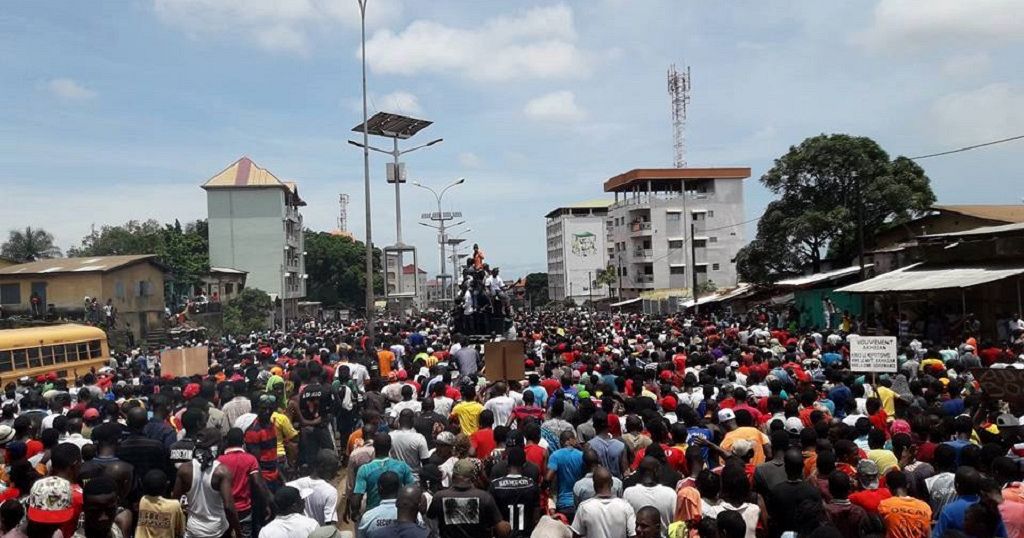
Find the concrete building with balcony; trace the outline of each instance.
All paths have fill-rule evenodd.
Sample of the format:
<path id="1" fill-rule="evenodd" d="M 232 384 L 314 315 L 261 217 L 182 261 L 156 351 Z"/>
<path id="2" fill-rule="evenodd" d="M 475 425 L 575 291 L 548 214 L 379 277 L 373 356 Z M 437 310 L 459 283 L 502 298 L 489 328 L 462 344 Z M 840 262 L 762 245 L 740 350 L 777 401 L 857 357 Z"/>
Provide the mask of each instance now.
<path id="1" fill-rule="evenodd" d="M 426 308 L 430 300 L 428 296 L 428 291 L 427 272 L 421 268 L 417 268 L 412 264 L 405 264 L 401 269 L 401 276 L 402 290 L 407 291 L 416 290 L 416 295 L 412 299 L 413 306 L 418 309 L 422 309 Z M 394 292 L 398 281 L 397 256 L 387 256 L 386 267 L 389 292 Z"/>
<path id="2" fill-rule="evenodd" d="M 748 167 L 721 168 L 635 169 L 611 178 L 604 183 L 604 191 L 614 193 L 615 199 L 607 211 L 607 229 L 605 240 L 606 263 L 616 266 L 621 279 L 622 299 L 635 298 L 648 291 L 663 290 L 678 296 L 692 296 L 693 277 L 696 272 L 698 289 L 713 286 L 719 289 L 733 287 L 738 283 L 734 257 L 744 244 L 744 210 L 743 181 L 752 173 Z"/>
<path id="3" fill-rule="evenodd" d="M 209 233 L 209 260 L 211 266 L 246 271 L 246 287 L 261 289 L 275 298 L 284 299 L 286 314 L 290 317 L 295 315 L 299 301 L 306 293 L 303 223 L 299 208 L 306 205 L 299 195 L 296 183 L 281 181 L 268 170 L 260 167 L 247 157 L 242 157 L 204 183 L 202 187 L 207 193 Z"/>
<path id="4" fill-rule="evenodd" d="M 609 295 L 605 286 L 591 286 L 598 271 L 607 268 L 606 244 L 607 230 L 606 219 L 612 200 L 600 199 L 557 208 L 546 214 L 546 236 L 549 298 L 553 301 L 562 301 L 570 296 L 579 305 L 590 299 L 600 299 Z"/>

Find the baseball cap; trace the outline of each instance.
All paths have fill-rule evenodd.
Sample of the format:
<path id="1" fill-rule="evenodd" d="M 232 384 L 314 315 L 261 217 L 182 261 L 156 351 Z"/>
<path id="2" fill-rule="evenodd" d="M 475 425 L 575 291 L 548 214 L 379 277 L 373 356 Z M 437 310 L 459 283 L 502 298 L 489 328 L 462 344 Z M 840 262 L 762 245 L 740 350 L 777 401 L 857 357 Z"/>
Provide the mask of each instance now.
<path id="1" fill-rule="evenodd" d="M 734 411 L 731 409 L 725 408 L 727 409 L 722 409 L 718 411 L 718 417 L 719 423 L 723 423 L 728 421 L 735 420 L 736 417 Z"/>
<path id="2" fill-rule="evenodd" d="M 15 432 L 11 426 L 6 425 L 2 425 L 0 428 L 0 446 L 6 445 L 9 442 L 14 439 Z"/>
<path id="3" fill-rule="evenodd" d="M 869 459 L 863 459 L 857 463 L 857 477 L 862 486 L 867 489 L 877 489 L 879 486 L 879 470 L 877 464 L 873 461 Z"/>
<path id="4" fill-rule="evenodd" d="M 791 435 L 799 435 L 804 428 L 803 423 L 799 417 L 788 417 L 785 421 L 784 427 L 787 433 Z"/>
<path id="5" fill-rule="evenodd" d="M 60 524 L 70 521 L 76 515 L 72 500 L 73 495 L 71 483 L 66 479 L 54 476 L 39 479 L 32 487 L 28 499 L 28 505 L 27 516 L 29 520 L 37 523 Z"/>
<path id="6" fill-rule="evenodd" d="M 94 420 L 99 418 L 99 411 L 95 408 L 87 408 L 83 414 L 83 420 Z"/>
<path id="7" fill-rule="evenodd" d="M 191 383 L 186 385 L 182 393 L 183 398 L 187 400 L 193 398 L 199 394 L 200 390 L 200 386 L 195 383 Z"/>
<path id="8" fill-rule="evenodd" d="M 733 454 L 741 458 L 745 458 L 753 449 L 753 444 L 750 440 L 744 439 L 737 439 L 732 446 L 732 450 Z"/>
<path id="9" fill-rule="evenodd" d="M 1017 417 L 1009 413 L 1005 413 L 998 416 L 996 420 L 996 425 L 1001 428 L 1005 428 L 1016 427 L 1020 426 L 1020 422 Z M 0 444 L 2 444 L 3 440 L 0 440 Z"/>
<path id="10" fill-rule="evenodd" d="M 457 476 L 465 478 L 473 478 L 478 474 L 476 467 L 469 459 L 460 459 L 455 464 L 453 470 L 453 476 Z"/>

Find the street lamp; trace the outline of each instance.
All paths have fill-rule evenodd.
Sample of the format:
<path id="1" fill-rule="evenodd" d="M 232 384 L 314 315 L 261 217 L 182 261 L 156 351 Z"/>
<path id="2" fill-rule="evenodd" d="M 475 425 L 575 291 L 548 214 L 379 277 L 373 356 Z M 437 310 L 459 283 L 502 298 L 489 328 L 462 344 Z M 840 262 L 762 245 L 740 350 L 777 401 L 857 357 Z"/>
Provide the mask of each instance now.
<path id="1" fill-rule="evenodd" d="M 430 191 L 435 197 L 437 204 L 437 218 L 429 217 L 439 222 L 439 240 L 440 262 L 440 272 L 439 276 L 443 281 L 447 277 L 446 273 L 445 250 L 444 246 L 445 226 L 446 221 L 461 217 L 461 214 L 457 214 L 453 213 L 446 216 L 442 210 L 442 200 L 445 193 L 450 189 L 466 182 L 466 178 L 460 178 L 455 181 L 442 188 L 439 192 L 430 187 L 415 181 L 412 184 L 417 187 Z"/>
<path id="2" fill-rule="evenodd" d="M 375 331 L 374 322 L 373 267 L 373 253 L 371 223 L 371 196 L 369 169 L 369 144 L 368 140 L 369 132 L 368 121 L 366 62 L 366 8 L 367 0 L 357 0 L 360 9 L 361 25 L 362 112 L 363 124 L 362 122 L 363 144 L 365 212 L 366 240 L 365 271 L 365 298 L 366 320 L 365 334 L 372 346 Z"/>

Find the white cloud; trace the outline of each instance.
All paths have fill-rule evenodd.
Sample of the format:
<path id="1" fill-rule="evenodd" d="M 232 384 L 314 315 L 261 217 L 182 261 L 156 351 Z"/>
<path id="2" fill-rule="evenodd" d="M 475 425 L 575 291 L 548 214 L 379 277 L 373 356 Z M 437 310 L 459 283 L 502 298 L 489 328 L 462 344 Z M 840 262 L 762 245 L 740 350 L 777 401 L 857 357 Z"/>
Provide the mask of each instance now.
<path id="1" fill-rule="evenodd" d="M 311 33 L 316 30 L 326 30 L 337 23 L 357 29 L 361 20 L 356 0 L 154 0 L 154 8 L 158 16 L 167 24 L 177 28 L 194 38 L 219 36 L 245 39 L 264 49 L 279 52 L 306 54 L 312 49 Z M 374 28 L 393 20 L 402 12 L 398 0 L 371 0 L 367 9 L 367 27 Z"/>
<path id="2" fill-rule="evenodd" d="M 931 123 L 927 129 L 943 137 L 943 141 L 952 144 L 972 144 L 1010 136 L 1017 134 L 1024 123 L 1024 86 L 1001 83 L 993 83 L 974 90 L 949 94 L 940 98 L 933 103 L 929 116 Z"/>
<path id="3" fill-rule="evenodd" d="M 990 56 L 986 53 L 979 52 L 954 55 L 946 60 L 943 64 L 942 71 L 944 75 L 953 78 L 968 79 L 983 75 L 988 73 L 991 67 L 992 62 Z"/>
<path id="4" fill-rule="evenodd" d="M 869 28 L 855 35 L 854 42 L 876 52 L 887 52 L 895 50 L 923 50 L 938 46 L 975 46 L 987 44 L 991 45 L 1024 39 L 1024 4 L 1018 0 L 930 0 L 926 3 L 915 0 L 880 0 L 875 9 L 872 24 Z"/>
<path id="5" fill-rule="evenodd" d="M 537 121 L 571 123 L 579 122 L 586 117 L 586 112 L 576 104 L 575 94 L 571 91 L 563 90 L 542 95 L 527 102 L 523 111 L 526 116 Z"/>
<path id="6" fill-rule="evenodd" d="M 49 81 L 46 86 L 51 93 L 58 98 L 67 101 L 82 101 L 94 98 L 97 94 L 96 92 L 83 86 L 74 80 L 69 78 L 58 78 Z"/>
<path id="7" fill-rule="evenodd" d="M 377 31 L 367 43 L 367 62 L 373 71 L 384 74 L 455 73 L 474 80 L 504 81 L 521 78 L 563 78 L 587 74 L 590 69 L 590 57 L 575 44 L 577 38 L 571 8 L 561 5 L 534 8 L 513 17 L 496 17 L 470 29 L 453 27 L 427 20 L 414 21 L 400 33 L 384 30 Z"/>
<path id="8" fill-rule="evenodd" d="M 396 91 L 374 99 L 374 103 L 379 111 L 390 112 L 406 115 L 414 115 L 422 114 L 423 110 L 417 97 L 411 93 L 404 91 Z"/>
<path id="9" fill-rule="evenodd" d="M 462 152 L 458 154 L 457 158 L 460 165 L 465 168 L 480 168 L 483 164 L 483 160 L 473 152 Z"/>

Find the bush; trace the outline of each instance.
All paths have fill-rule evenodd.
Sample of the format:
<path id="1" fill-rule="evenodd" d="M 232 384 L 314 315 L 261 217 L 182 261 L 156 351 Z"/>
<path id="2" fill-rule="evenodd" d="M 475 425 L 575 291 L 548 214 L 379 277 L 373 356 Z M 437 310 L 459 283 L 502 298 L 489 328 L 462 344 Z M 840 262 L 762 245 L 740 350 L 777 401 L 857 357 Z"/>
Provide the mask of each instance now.
<path id="1" fill-rule="evenodd" d="M 265 292 L 256 288 L 246 288 L 236 297 L 229 302 L 224 308 L 223 320 L 225 333 L 237 335 L 248 333 L 266 328 L 268 316 L 273 306 L 270 296 Z"/>

